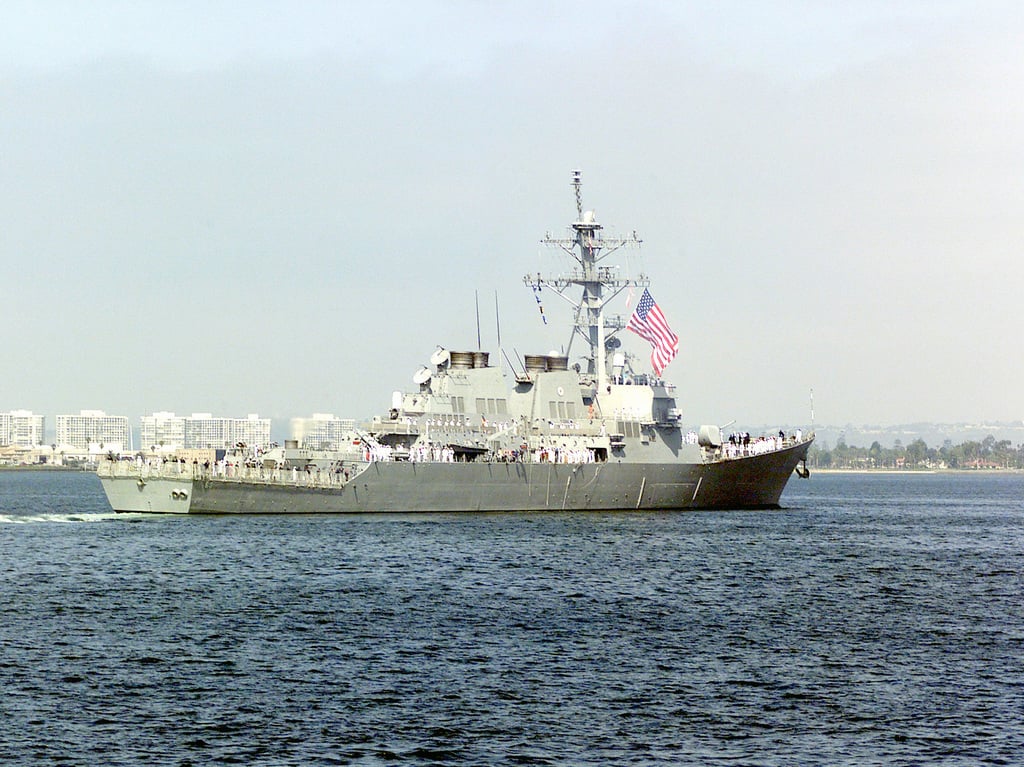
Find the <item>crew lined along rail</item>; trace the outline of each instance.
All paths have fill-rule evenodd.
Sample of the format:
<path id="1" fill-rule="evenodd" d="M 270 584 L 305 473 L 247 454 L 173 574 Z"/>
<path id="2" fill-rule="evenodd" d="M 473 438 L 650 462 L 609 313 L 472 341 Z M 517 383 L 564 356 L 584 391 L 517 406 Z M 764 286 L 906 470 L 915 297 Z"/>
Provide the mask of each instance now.
<path id="1" fill-rule="evenodd" d="M 325 469 L 311 464 L 301 468 L 297 466 L 284 466 L 272 467 L 227 461 L 195 463 L 180 461 L 121 461 L 104 461 L 98 468 L 98 474 L 102 477 L 136 477 L 142 481 L 159 478 L 164 479 L 199 480 L 211 479 L 305 486 L 342 486 L 365 470 L 369 464 L 359 461 L 340 461 Z"/>
<path id="2" fill-rule="evenodd" d="M 372 448 L 367 446 L 361 458 L 337 460 L 325 467 L 310 463 L 303 465 L 271 465 L 251 459 L 190 462 L 180 459 L 136 459 L 103 460 L 98 468 L 99 475 L 109 477 L 134 477 L 144 481 L 150 478 L 193 480 L 211 479 L 318 487 L 340 487 L 355 478 L 375 462 L 408 461 L 418 463 L 448 463 L 465 460 L 448 447 L 424 446 L 395 450 L 379 445 Z M 603 462 L 594 449 L 559 446 L 551 446 L 531 449 L 505 450 L 498 453 L 479 456 L 474 460 L 487 463 L 541 463 L 582 464 Z M 718 448 L 701 447 L 705 461 L 732 460 L 764 454 L 794 446 L 805 438 L 800 432 L 791 435 L 763 436 L 752 438 L 745 434 L 733 435 Z M 697 433 L 691 432 L 684 436 L 687 444 L 697 444 Z"/>
<path id="3" fill-rule="evenodd" d="M 803 439 L 802 430 L 797 430 L 794 434 L 787 436 L 784 432 L 780 431 L 777 436 L 773 435 L 753 437 L 748 433 L 735 433 L 730 435 L 720 448 L 722 457 L 726 459 L 734 459 L 774 452 L 800 443 Z"/>

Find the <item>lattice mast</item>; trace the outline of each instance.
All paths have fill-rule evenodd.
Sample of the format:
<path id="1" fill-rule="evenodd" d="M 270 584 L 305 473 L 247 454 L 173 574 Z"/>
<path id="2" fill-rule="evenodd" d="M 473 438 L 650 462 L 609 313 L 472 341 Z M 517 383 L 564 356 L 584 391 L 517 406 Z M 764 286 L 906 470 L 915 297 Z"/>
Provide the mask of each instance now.
<path id="1" fill-rule="evenodd" d="M 575 236 L 566 239 L 552 238 L 549 234 L 541 241 L 545 244 L 559 247 L 573 258 L 578 265 L 572 273 L 546 278 L 538 274 L 525 276 L 524 281 L 529 285 L 550 290 L 575 307 L 575 319 L 568 347 L 570 351 L 574 338 L 581 337 L 588 345 L 587 372 L 596 379 L 599 392 L 603 392 L 607 383 L 608 369 L 606 358 L 608 343 L 626 324 L 621 316 L 605 316 L 603 307 L 627 287 L 648 287 L 649 281 L 644 274 L 632 280 L 618 277 L 618 266 L 599 266 L 600 262 L 624 246 L 638 246 L 641 242 L 634 231 L 630 236 L 621 238 L 604 238 L 601 233 L 603 228 L 595 219 L 594 210 L 583 211 L 581 188 L 581 171 L 573 170 L 572 175 L 578 217 L 571 226 Z M 582 294 L 578 300 L 564 293 L 569 286 L 580 286 Z"/>

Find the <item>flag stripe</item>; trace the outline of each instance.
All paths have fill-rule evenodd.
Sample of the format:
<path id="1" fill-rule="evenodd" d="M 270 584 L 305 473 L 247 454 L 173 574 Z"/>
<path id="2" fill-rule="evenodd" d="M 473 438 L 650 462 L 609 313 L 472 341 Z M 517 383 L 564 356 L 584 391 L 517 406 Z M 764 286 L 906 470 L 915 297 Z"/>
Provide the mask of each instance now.
<path id="1" fill-rule="evenodd" d="M 652 344 L 651 362 L 655 373 L 660 376 L 663 370 L 677 355 L 679 341 L 678 337 L 670 328 L 662 312 L 646 288 L 637 306 L 627 325 L 627 329 L 635 333 Z"/>

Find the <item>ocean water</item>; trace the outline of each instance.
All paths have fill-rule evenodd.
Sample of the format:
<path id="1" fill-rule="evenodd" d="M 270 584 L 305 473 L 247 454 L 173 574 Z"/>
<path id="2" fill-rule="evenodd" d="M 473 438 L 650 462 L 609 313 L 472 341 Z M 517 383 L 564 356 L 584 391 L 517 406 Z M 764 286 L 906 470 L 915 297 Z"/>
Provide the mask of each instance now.
<path id="1" fill-rule="evenodd" d="M 790 482 L 782 511 L 321 517 L 153 517 L 110 514 L 97 479 L 89 474 L 0 472 L 0 763 L 15 765 L 1008 765 L 1024 763 L 1024 475 L 818 475 Z"/>

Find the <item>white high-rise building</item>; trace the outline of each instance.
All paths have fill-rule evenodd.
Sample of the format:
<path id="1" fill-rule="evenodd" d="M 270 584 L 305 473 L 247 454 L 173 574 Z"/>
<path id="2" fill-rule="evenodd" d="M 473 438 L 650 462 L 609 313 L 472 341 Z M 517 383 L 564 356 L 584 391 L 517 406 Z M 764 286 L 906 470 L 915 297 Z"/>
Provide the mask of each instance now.
<path id="1" fill-rule="evenodd" d="M 345 419 L 337 418 L 332 414 L 314 413 L 312 418 L 294 418 L 290 420 L 291 438 L 298 441 L 300 446 L 313 449 L 338 449 L 346 434 L 355 428 L 355 423 L 354 419 Z"/>
<path id="2" fill-rule="evenodd" d="M 211 448 L 224 449 L 232 446 L 229 424 L 230 419 L 218 417 L 213 417 L 212 413 L 193 413 L 192 415 L 184 418 L 184 436 L 186 448 Z"/>
<path id="3" fill-rule="evenodd" d="M 147 450 L 152 449 L 171 452 L 186 445 L 185 438 L 185 418 L 176 416 L 173 412 L 159 411 L 147 416 L 142 416 L 140 420 L 140 433 L 141 447 Z"/>
<path id="4" fill-rule="evenodd" d="M 129 447 L 129 430 L 127 416 L 108 415 L 101 410 L 81 410 L 78 415 L 56 415 L 56 443 L 59 447 L 83 450 L 122 452 Z"/>
<path id="5" fill-rule="evenodd" d="M 260 418 L 258 414 L 248 414 L 247 419 L 231 419 L 231 426 L 232 444 L 244 444 L 250 447 L 257 447 L 266 448 L 270 443 L 270 432 L 271 426 L 270 419 Z"/>
<path id="6" fill-rule="evenodd" d="M 271 420 L 252 414 L 243 419 L 216 417 L 209 413 L 194 413 L 189 416 L 178 417 L 172 412 L 160 411 L 141 418 L 140 434 L 143 448 L 170 451 L 179 447 L 189 449 L 230 449 L 241 443 L 251 446 L 266 447 L 270 442 Z"/>
<path id="7" fill-rule="evenodd" d="M 6 413 L 0 414 L 0 445 L 12 445 L 17 447 L 32 448 L 44 444 L 45 424 L 45 417 L 26 410 L 13 410 Z"/>

